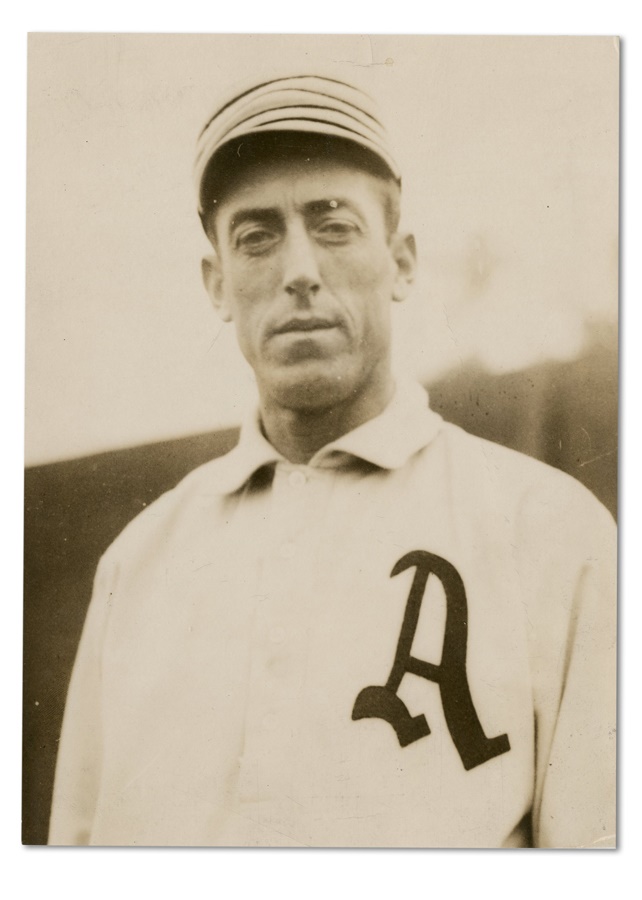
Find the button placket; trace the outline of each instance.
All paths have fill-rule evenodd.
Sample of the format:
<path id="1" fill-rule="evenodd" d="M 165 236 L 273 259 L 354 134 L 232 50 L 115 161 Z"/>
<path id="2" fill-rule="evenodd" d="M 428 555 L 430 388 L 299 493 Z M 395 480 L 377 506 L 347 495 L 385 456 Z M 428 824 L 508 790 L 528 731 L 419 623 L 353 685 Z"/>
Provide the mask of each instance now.
<path id="1" fill-rule="evenodd" d="M 249 693 L 244 753 L 239 788 L 241 803 L 273 802 L 284 779 L 291 777 L 289 759 L 296 741 L 301 701 L 301 687 L 305 680 L 305 661 L 307 657 L 307 588 L 312 560 L 316 558 L 315 519 L 312 510 L 327 487 L 313 472 L 280 463 L 275 473 L 270 522 L 266 537 L 265 562 L 260 592 L 264 599 L 259 608 L 252 641 L 252 675 Z"/>

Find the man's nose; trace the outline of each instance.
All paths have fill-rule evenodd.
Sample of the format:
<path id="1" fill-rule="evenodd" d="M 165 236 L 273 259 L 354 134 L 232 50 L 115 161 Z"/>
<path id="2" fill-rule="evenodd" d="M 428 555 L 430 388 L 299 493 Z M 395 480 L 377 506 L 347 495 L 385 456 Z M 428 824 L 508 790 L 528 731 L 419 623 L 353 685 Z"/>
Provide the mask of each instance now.
<path id="1" fill-rule="evenodd" d="M 286 293 L 300 300 L 308 300 L 317 293 L 320 287 L 320 274 L 314 245 L 303 223 L 297 222 L 289 227 L 285 247 L 284 258 L 283 282 Z"/>

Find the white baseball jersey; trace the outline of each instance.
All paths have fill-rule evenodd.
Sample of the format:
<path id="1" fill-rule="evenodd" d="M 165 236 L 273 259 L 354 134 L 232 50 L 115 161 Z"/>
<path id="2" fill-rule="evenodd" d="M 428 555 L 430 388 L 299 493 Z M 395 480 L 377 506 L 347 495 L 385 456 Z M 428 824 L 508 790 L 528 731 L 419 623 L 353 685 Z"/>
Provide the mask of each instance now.
<path id="1" fill-rule="evenodd" d="M 471 436 L 433 413 L 419 385 L 401 385 L 384 413 L 319 451 L 306 466 L 290 464 L 263 438 L 256 414 L 245 423 L 234 451 L 197 469 L 133 521 L 102 558 L 69 692 L 57 767 L 49 841 L 53 844 L 432 847 L 613 846 L 615 810 L 615 529 L 611 516 L 588 491 L 573 479 L 523 455 Z"/>

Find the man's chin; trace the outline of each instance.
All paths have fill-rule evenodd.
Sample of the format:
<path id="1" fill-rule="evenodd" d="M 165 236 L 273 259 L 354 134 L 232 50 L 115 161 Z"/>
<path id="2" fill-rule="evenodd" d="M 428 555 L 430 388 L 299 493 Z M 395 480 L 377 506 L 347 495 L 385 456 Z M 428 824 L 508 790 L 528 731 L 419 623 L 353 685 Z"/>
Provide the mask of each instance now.
<path id="1" fill-rule="evenodd" d="M 318 409 L 325 409 L 341 402 L 351 394 L 351 379 L 344 373 L 330 371 L 327 366 L 323 367 L 308 365 L 292 367 L 293 370 L 282 373 L 271 385 L 270 394 L 280 406 L 294 410 L 311 411 Z"/>

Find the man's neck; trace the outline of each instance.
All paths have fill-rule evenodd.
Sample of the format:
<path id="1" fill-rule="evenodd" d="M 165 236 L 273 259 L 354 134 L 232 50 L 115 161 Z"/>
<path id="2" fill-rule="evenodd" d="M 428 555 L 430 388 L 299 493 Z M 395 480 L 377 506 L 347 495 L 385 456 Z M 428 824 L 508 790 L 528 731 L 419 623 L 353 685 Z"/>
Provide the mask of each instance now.
<path id="1" fill-rule="evenodd" d="M 327 407 L 295 409 L 283 407 L 262 397 L 261 406 L 262 425 L 267 438 L 275 449 L 292 463 L 305 464 L 323 447 L 380 414 L 389 403 L 394 392 L 394 383 L 391 377 L 376 389 L 370 384 L 359 394 Z"/>

